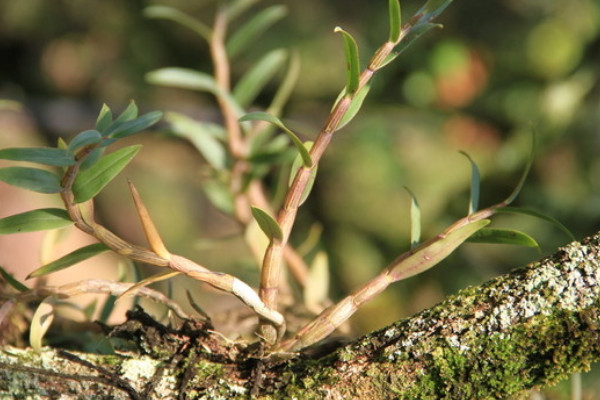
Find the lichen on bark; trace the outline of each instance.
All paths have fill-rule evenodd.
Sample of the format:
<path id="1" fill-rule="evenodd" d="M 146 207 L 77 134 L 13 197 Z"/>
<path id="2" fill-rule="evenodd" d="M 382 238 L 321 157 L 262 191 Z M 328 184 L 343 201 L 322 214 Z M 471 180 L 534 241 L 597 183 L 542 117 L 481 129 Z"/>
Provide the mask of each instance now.
<path id="1" fill-rule="evenodd" d="M 65 393 L 76 398 L 84 393 L 100 399 L 248 398 L 252 392 L 259 398 L 335 399 L 342 398 L 381 399 L 485 399 L 508 398 L 529 389 L 546 386 L 568 377 L 571 373 L 588 369 L 591 363 L 600 359 L 600 259 L 600 235 L 570 244 L 551 256 L 496 278 L 478 287 L 466 288 L 443 302 L 412 317 L 324 353 L 313 350 L 296 355 L 290 359 L 277 355 L 261 360 L 248 348 L 219 341 L 203 327 L 190 322 L 179 330 L 163 327 L 141 318 L 132 318 L 120 331 L 137 333 L 138 352 L 105 356 L 79 353 L 66 357 L 64 351 L 46 348 L 40 355 L 32 351 L 7 347 L 0 349 L 0 395 L 31 395 L 35 398 L 52 398 L 53 393 Z"/>

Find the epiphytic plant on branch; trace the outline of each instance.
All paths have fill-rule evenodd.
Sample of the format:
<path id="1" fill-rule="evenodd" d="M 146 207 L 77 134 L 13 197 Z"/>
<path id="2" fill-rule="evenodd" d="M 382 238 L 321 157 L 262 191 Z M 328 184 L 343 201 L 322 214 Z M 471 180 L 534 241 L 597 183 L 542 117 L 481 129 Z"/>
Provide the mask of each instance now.
<path id="1" fill-rule="evenodd" d="M 304 142 L 279 118 L 299 75 L 299 62 L 296 53 L 278 49 L 267 53 L 234 85 L 231 81 L 230 63 L 266 29 L 285 15 L 284 7 L 273 6 L 260 11 L 228 36 L 228 28 L 253 2 L 239 0 L 227 3 L 217 9 L 213 26 L 209 26 L 170 7 L 153 5 L 146 10 L 147 17 L 171 20 L 192 29 L 208 42 L 215 74 L 180 68 L 165 68 L 148 73 L 147 79 L 154 84 L 203 91 L 214 96 L 223 117 L 223 125 L 195 120 L 173 111 L 164 115 L 172 133 L 191 142 L 211 167 L 212 177 L 205 187 L 205 193 L 215 206 L 235 219 L 246 233 L 248 245 L 257 256 L 260 266 L 260 285 L 257 291 L 236 276 L 214 270 L 171 252 L 163 242 L 134 184 L 128 183 L 149 247 L 129 243 L 97 222 L 94 213 L 94 198 L 132 159 L 141 148 L 135 144 L 104 155 L 105 150 L 120 139 L 144 131 L 163 118 L 161 111 L 138 116 L 137 106 L 132 102 L 116 119 L 106 104 L 100 110 L 95 128 L 80 133 L 67 143 L 60 140 L 56 148 L 11 148 L 0 150 L 0 158 L 48 165 L 58 171 L 17 166 L 0 169 L 0 181 L 37 192 L 60 195 L 65 209 L 39 209 L 0 219 L 0 234 L 28 231 L 54 229 L 73 224 L 99 242 L 77 250 L 33 272 L 30 276 L 42 276 L 68 267 L 85 259 L 110 250 L 134 262 L 163 267 L 167 272 L 134 283 L 88 280 L 52 287 L 29 288 L 0 269 L 3 276 L 15 289 L 0 310 L 0 319 L 6 316 L 16 302 L 42 299 L 31 323 L 31 344 L 39 350 L 43 335 L 52 321 L 54 305 L 81 293 L 98 292 L 121 296 L 127 293 L 151 298 L 164 304 L 181 318 L 189 317 L 176 303 L 146 285 L 182 274 L 235 296 L 255 312 L 258 318 L 256 334 L 268 352 L 293 352 L 323 340 L 349 318 L 362 305 L 386 289 L 391 283 L 411 277 L 437 265 L 465 241 L 517 244 L 536 247 L 538 243 L 519 231 L 487 228 L 491 217 L 500 212 L 520 212 L 544 218 L 562 227 L 554 220 L 531 211 L 508 208 L 523 186 L 529 164 L 512 195 L 498 204 L 478 210 L 479 177 L 478 168 L 467 154 L 472 167 L 471 196 L 468 215 L 458 220 L 438 235 L 420 244 L 419 207 L 411 192 L 411 237 L 412 249 L 398 256 L 375 277 L 333 305 L 327 298 L 327 290 L 313 289 L 320 284 L 312 277 L 311 268 L 289 241 L 298 210 L 309 194 L 321 159 L 335 134 L 355 117 L 368 93 L 371 80 L 377 72 L 395 59 L 420 36 L 439 25 L 432 22 L 452 0 L 430 0 L 402 26 L 399 1 L 389 0 L 389 35 L 362 71 L 356 41 L 346 30 L 335 28 L 342 38 L 347 69 L 346 83 L 314 141 Z M 305 300 L 317 315 L 297 332 L 286 332 L 286 316 L 280 312 L 280 288 L 285 286 L 283 267 L 289 268 L 291 276 L 310 298 Z M 279 200 L 272 198 L 264 184 L 265 175 L 283 163 L 292 164 L 290 168 L 278 170 L 289 173 L 289 186 Z M 280 74 L 282 79 L 270 104 L 264 111 L 247 113 L 258 94 Z M 259 227 L 269 243 L 261 250 L 255 239 Z M 322 266 L 324 257 L 316 257 Z"/>

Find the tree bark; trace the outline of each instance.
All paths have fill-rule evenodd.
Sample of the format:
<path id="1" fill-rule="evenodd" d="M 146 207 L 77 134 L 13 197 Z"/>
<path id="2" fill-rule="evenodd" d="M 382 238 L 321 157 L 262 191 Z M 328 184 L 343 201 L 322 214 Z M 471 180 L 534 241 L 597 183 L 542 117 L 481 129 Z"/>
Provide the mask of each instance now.
<path id="1" fill-rule="evenodd" d="M 240 399 L 252 396 L 262 399 L 296 398 L 301 399 L 494 399 L 514 396 L 525 390 L 551 385 L 575 372 L 587 370 L 591 363 L 600 359 L 600 233 L 580 242 L 571 243 L 550 256 L 476 287 L 467 288 L 434 307 L 342 346 L 313 349 L 298 355 L 281 354 L 261 360 L 259 348 L 246 348 L 219 340 L 217 335 L 190 322 L 177 330 L 157 324 L 139 311 L 132 313 L 128 321 L 113 332 L 112 336 L 136 338 L 138 351 L 104 355 L 80 353 L 48 348 L 37 354 L 32 349 L 0 348 L 0 397 L 28 398 L 145 399 Z"/>

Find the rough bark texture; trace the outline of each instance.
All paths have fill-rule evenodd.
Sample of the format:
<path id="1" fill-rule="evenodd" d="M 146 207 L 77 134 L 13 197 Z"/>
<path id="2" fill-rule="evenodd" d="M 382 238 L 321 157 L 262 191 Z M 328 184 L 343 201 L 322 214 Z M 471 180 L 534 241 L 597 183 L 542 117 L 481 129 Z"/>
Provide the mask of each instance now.
<path id="1" fill-rule="evenodd" d="M 346 345 L 325 351 L 315 351 L 290 358 L 286 354 L 260 361 L 258 349 L 243 348 L 217 340 L 217 336 L 189 322 L 177 331 L 149 321 L 140 311 L 131 314 L 129 321 L 112 335 L 137 337 L 137 352 L 102 355 L 68 352 L 47 348 L 39 355 L 32 351 L 7 347 L 0 349 L 0 398 L 21 398 L 150 399 L 187 399 L 191 398 L 222 399 L 248 398 L 251 393 L 262 399 L 351 399 L 488 399 L 507 398 L 530 388 L 546 386 L 565 378 L 571 373 L 588 369 L 590 364 L 600 358 L 600 235 L 567 245 L 551 256 L 476 287 L 466 289 L 434 307 Z"/>

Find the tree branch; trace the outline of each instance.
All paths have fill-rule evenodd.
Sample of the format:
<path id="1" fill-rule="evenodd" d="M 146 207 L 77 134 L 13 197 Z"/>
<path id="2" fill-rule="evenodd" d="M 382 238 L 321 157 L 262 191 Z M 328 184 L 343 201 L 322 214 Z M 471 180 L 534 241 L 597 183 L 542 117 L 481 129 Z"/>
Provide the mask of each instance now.
<path id="1" fill-rule="evenodd" d="M 225 348 L 206 347 L 209 342 L 177 333 L 177 350 L 166 353 L 128 354 L 105 356 L 75 353 L 80 359 L 65 356 L 63 352 L 47 348 L 38 356 L 33 351 L 6 347 L 0 350 L 0 395 L 68 393 L 92 393 L 98 398 L 130 399 L 135 397 L 174 399 L 202 396 L 206 398 L 247 398 L 252 391 L 260 398 L 338 399 L 343 398 L 384 399 L 488 399 L 505 398 L 528 389 L 547 386 L 565 378 L 574 372 L 588 370 L 590 363 L 600 360 L 600 234 L 569 244 L 551 256 L 496 278 L 478 287 L 467 288 L 434 307 L 326 353 L 315 349 L 290 359 L 274 357 L 264 360 L 247 356 L 253 352 L 230 345 L 223 356 Z M 166 327 L 159 337 L 173 335 Z"/>

